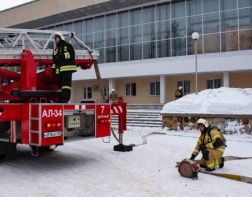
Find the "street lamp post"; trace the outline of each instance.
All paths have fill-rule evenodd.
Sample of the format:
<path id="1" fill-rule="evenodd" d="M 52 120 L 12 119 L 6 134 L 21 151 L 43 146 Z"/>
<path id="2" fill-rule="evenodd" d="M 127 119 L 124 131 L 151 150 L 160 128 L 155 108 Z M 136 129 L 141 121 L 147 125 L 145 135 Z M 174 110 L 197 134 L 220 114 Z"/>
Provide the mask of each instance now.
<path id="1" fill-rule="evenodd" d="M 194 40 L 194 44 L 195 60 L 195 92 L 197 96 L 198 92 L 198 72 L 197 57 L 197 50 L 198 52 L 197 46 L 197 42 L 199 38 L 199 33 L 197 32 L 193 32 L 192 35 L 192 39 Z"/>

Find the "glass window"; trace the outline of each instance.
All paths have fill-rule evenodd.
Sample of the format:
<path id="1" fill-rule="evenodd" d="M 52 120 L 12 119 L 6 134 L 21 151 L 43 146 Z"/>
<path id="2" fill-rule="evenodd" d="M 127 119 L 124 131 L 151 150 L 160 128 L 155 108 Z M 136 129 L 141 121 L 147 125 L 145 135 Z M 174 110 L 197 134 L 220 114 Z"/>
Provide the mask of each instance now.
<path id="1" fill-rule="evenodd" d="M 125 45 L 123 46 L 119 46 L 117 47 L 118 55 L 118 61 L 129 61 L 129 45 Z"/>
<path id="2" fill-rule="evenodd" d="M 105 62 L 105 53 L 104 50 L 105 50 L 104 48 L 98 49 L 99 50 L 99 59 L 98 59 L 99 63 L 104 63 Z M 97 49 L 96 50 L 97 50 Z"/>
<path id="3" fill-rule="evenodd" d="M 171 52 L 170 45 L 171 47 L 170 40 L 160 40 L 162 41 L 157 41 L 157 56 L 160 57 L 169 57 L 171 56 Z"/>
<path id="4" fill-rule="evenodd" d="M 90 33 L 93 32 L 93 19 L 89 19 L 84 21 L 86 22 L 84 23 L 86 27 L 85 26 L 86 32 L 86 33 Z"/>
<path id="5" fill-rule="evenodd" d="M 207 89 L 213 89 L 214 87 L 213 80 L 207 80 Z"/>
<path id="6" fill-rule="evenodd" d="M 86 24 L 86 23 L 83 19 L 82 24 L 82 34 L 83 34 L 87 33 Z"/>
<path id="7" fill-rule="evenodd" d="M 186 23 L 185 18 L 181 18 L 179 19 L 173 19 L 172 22 L 172 38 L 181 37 L 187 36 L 186 35 Z"/>
<path id="8" fill-rule="evenodd" d="M 116 44 L 116 30 L 109 30 L 105 32 L 105 36 L 106 46 L 115 46 Z"/>
<path id="9" fill-rule="evenodd" d="M 74 23 L 73 24 L 73 30 L 76 34 L 79 38 L 80 37 L 82 36 L 82 21 L 78 21 Z"/>
<path id="10" fill-rule="evenodd" d="M 219 10 L 219 0 L 203 0 L 203 13 L 214 12 L 218 12 Z"/>
<path id="11" fill-rule="evenodd" d="M 222 83 L 221 80 L 222 79 L 215 79 L 211 80 L 207 80 L 207 89 L 209 89 L 220 88 Z"/>
<path id="12" fill-rule="evenodd" d="M 112 15 L 107 15 L 105 18 L 105 29 L 111 29 L 116 28 L 116 23 L 117 25 L 116 20 L 117 22 L 116 18 L 116 14 L 110 14 Z"/>
<path id="13" fill-rule="evenodd" d="M 237 10 L 233 11 L 229 11 L 221 12 L 222 29 L 222 31 L 227 31 L 238 30 L 237 15 Z"/>
<path id="14" fill-rule="evenodd" d="M 144 59 L 148 59 L 155 58 L 156 56 L 156 42 L 146 42 L 148 43 L 144 43 L 143 46 L 143 57 Z"/>
<path id="15" fill-rule="evenodd" d="M 142 23 L 142 19 L 141 15 L 142 17 L 141 13 L 141 9 L 133 9 L 135 10 L 131 10 L 130 13 L 130 25 L 135 25 L 140 24 Z"/>
<path id="16" fill-rule="evenodd" d="M 98 32 L 94 33 L 94 46 L 95 48 L 99 48 L 104 47 L 104 33 L 102 32 Z"/>
<path id="17" fill-rule="evenodd" d="M 160 82 L 151 82 L 150 85 L 150 95 L 153 96 L 159 96 L 160 94 Z"/>
<path id="18" fill-rule="evenodd" d="M 219 13 L 215 13 L 211 14 L 207 14 L 203 15 L 203 19 L 204 23 L 203 22 L 204 27 L 203 25 L 204 30 L 204 34 L 209 33 L 213 33 L 218 32 L 220 31 L 219 22 Z"/>
<path id="19" fill-rule="evenodd" d="M 214 79 L 214 88 L 220 88 L 222 84 L 222 83 L 221 79 Z"/>
<path id="20" fill-rule="evenodd" d="M 122 12 L 118 13 L 118 17 L 117 24 L 118 22 L 117 26 L 120 27 L 124 27 L 129 25 L 129 18 L 128 11 L 124 12 Z"/>
<path id="21" fill-rule="evenodd" d="M 125 88 L 126 86 L 126 96 L 136 96 L 136 83 L 129 83 L 127 84 L 126 84 Z"/>
<path id="22" fill-rule="evenodd" d="M 109 86 L 104 86 L 104 90 L 103 91 L 106 98 L 108 98 L 109 92 Z"/>
<path id="23" fill-rule="evenodd" d="M 129 29 L 131 29 L 131 33 L 130 35 L 131 39 L 131 43 L 135 43 L 142 42 L 142 26 L 140 25 L 136 26 L 133 26 Z"/>
<path id="24" fill-rule="evenodd" d="M 237 51 L 238 49 L 238 31 L 233 31 L 231 32 L 226 32 L 221 34 L 221 51 Z"/>
<path id="25" fill-rule="evenodd" d="M 195 48 L 195 42 L 190 35 L 187 39 L 187 47 L 188 51 L 187 54 L 190 55 L 195 54 L 195 53 L 194 50 L 195 52 L 194 46 Z M 201 34 L 200 37 L 197 41 L 197 50 L 198 54 L 204 53 L 203 52 L 203 45 L 202 47 L 203 42 L 202 40 L 203 38 Z"/>
<path id="26" fill-rule="evenodd" d="M 63 31 L 63 25 L 58 25 L 57 27 L 56 25 L 54 29 L 59 31 Z"/>
<path id="27" fill-rule="evenodd" d="M 191 94 L 190 93 L 190 80 L 185 80 L 183 81 L 177 81 L 177 90 L 179 87 L 183 87 L 183 95 Z"/>
<path id="28" fill-rule="evenodd" d="M 99 31 L 103 31 L 104 29 L 104 17 L 103 16 L 101 17 L 94 18 L 94 32 Z"/>
<path id="29" fill-rule="evenodd" d="M 170 32 L 171 24 L 169 19 L 168 21 L 158 22 L 157 25 L 157 38 L 158 40 L 165 39 L 170 39 L 171 35 L 170 36 L 171 30 Z"/>
<path id="30" fill-rule="evenodd" d="M 88 46 L 91 48 L 94 48 L 93 43 L 93 33 L 88 33 L 90 34 L 86 34 L 84 35 L 85 39 L 85 42 L 87 45 Z"/>
<path id="31" fill-rule="evenodd" d="M 187 31 L 187 35 L 190 36 L 191 36 L 193 32 L 199 32 L 197 33 L 202 34 L 202 17 L 200 16 L 195 16 L 191 17 L 188 17 L 187 20 L 188 20 L 187 23 L 188 30 Z"/>
<path id="32" fill-rule="evenodd" d="M 185 0 L 181 0 L 183 1 L 171 1 L 171 8 L 172 18 L 183 17 L 185 16 Z"/>
<path id="33" fill-rule="evenodd" d="M 189 16 L 193 15 L 197 15 L 202 14 L 202 0 L 187 0 L 187 15 Z"/>
<path id="34" fill-rule="evenodd" d="M 118 39 L 118 43 L 119 45 L 128 44 L 129 42 L 129 29 L 130 28 L 127 27 L 123 28 L 117 29 Z"/>
<path id="35" fill-rule="evenodd" d="M 113 62 L 117 61 L 116 60 L 116 47 L 110 47 L 105 49 L 106 53 L 106 63 Z"/>
<path id="36" fill-rule="evenodd" d="M 239 8 L 243 7 L 247 7 L 252 6 L 252 1 L 250 0 L 238 0 L 239 4 Z"/>
<path id="37" fill-rule="evenodd" d="M 83 92 L 84 92 L 83 97 L 83 99 L 91 99 L 92 97 L 92 87 L 84 87 Z"/>
<path id="38" fill-rule="evenodd" d="M 252 8 L 245 8 L 243 9 L 239 9 L 239 21 L 240 29 L 248 29 L 252 28 Z"/>
<path id="39" fill-rule="evenodd" d="M 179 56 L 186 55 L 186 39 L 184 38 L 178 38 L 176 39 L 172 39 L 172 56 Z"/>
<path id="40" fill-rule="evenodd" d="M 143 23 L 147 23 L 154 22 L 155 20 L 155 7 L 146 7 L 144 8 L 143 9 Z"/>
<path id="41" fill-rule="evenodd" d="M 223 10 L 236 9 L 237 7 L 237 0 L 220 0 L 221 10 Z"/>
<path id="42" fill-rule="evenodd" d="M 170 13 L 171 15 L 170 10 L 170 2 L 168 2 L 161 4 L 157 5 L 157 11 L 156 9 L 157 19 L 158 21 L 170 19 Z"/>
<path id="43" fill-rule="evenodd" d="M 220 52 L 220 34 L 218 33 L 219 34 L 214 34 L 204 35 L 204 53 L 209 53 Z"/>
<path id="44" fill-rule="evenodd" d="M 243 50 L 252 49 L 252 30 L 244 30 L 239 32 L 240 38 L 240 49 Z"/>
<path id="45" fill-rule="evenodd" d="M 64 24 L 64 31 L 73 31 L 73 27 L 72 23 L 66 23 L 68 24 Z"/>
<path id="46" fill-rule="evenodd" d="M 149 23 L 151 24 L 144 24 L 143 27 L 143 39 L 144 43 L 146 41 L 151 41 L 156 40 L 155 25 L 154 23 Z"/>
<path id="47" fill-rule="evenodd" d="M 137 60 L 142 59 L 142 44 L 133 44 L 131 45 L 130 46 L 130 59 L 133 60 Z"/>

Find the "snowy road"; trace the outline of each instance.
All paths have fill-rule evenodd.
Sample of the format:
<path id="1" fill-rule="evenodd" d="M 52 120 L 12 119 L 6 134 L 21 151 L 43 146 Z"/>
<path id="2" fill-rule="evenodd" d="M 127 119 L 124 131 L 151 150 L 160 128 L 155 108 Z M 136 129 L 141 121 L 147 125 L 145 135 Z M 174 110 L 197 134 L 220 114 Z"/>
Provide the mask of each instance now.
<path id="1" fill-rule="evenodd" d="M 31 157 L 29 148 L 25 146 L 18 146 L 18 152 L 0 163 L 0 187 L 1 197 L 14 197 L 18 196 L 27 197 L 34 196 L 39 197 L 43 196 L 50 197 L 66 196 L 77 197 L 93 196 L 97 197 L 106 196 L 111 197 L 116 196 L 137 197 L 162 196 L 160 197 L 175 196 L 240 196 L 252 196 L 252 185 L 203 174 L 199 174 L 199 180 L 192 180 L 181 177 L 174 166 L 176 162 L 190 156 L 196 141 L 197 132 L 167 132 L 163 130 L 168 135 L 157 135 L 148 137 L 148 144 L 136 147 L 132 152 L 122 153 L 113 151 L 113 147 L 116 143 L 113 139 L 110 144 L 103 143 L 101 139 L 96 139 L 73 142 L 69 142 L 50 153 L 44 153 L 37 157 Z M 224 155 L 248 156 L 252 156 L 252 136 L 244 135 L 237 135 L 233 136 L 227 136 L 228 147 Z M 222 172 L 233 173 L 252 177 L 252 160 L 244 160 L 242 161 L 227 161 L 223 169 L 218 169 L 217 172 Z M 131 143 L 140 144 L 142 140 L 141 136 L 154 131 L 160 131 L 160 129 L 146 128 L 130 128 L 125 137 L 125 143 Z"/>

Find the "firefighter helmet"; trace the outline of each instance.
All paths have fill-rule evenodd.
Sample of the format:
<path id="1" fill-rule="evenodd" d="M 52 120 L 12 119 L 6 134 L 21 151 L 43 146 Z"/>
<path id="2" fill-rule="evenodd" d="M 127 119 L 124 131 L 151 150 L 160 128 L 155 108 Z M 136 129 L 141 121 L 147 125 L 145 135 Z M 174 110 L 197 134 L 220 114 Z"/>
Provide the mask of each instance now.
<path id="1" fill-rule="evenodd" d="M 205 128 L 208 128 L 209 127 L 209 123 L 207 122 L 208 121 L 202 118 L 201 118 L 197 120 L 197 125 L 200 124 L 204 125 Z"/>
<path id="2" fill-rule="evenodd" d="M 64 35 L 60 32 L 55 32 L 54 34 L 54 38 L 57 37 L 58 37 L 62 40 L 64 40 Z"/>
<path id="3" fill-rule="evenodd" d="M 184 87 L 180 86 L 179 85 L 178 90 L 182 91 L 184 89 L 182 88 Z"/>

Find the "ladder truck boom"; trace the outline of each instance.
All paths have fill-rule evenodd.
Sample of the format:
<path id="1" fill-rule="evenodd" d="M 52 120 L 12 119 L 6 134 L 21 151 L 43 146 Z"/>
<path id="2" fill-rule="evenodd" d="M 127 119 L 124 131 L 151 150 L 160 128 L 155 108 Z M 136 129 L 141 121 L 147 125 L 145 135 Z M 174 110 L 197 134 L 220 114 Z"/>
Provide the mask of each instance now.
<path id="1" fill-rule="evenodd" d="M 37 155 L 40 149 L 48 149 L 64 144 L 65 139 L 71 139 L 93 137 L 109 137 L 111 129 L 111 116 L 118 116 L 118 128 L 121 134 L 126 128 L 126 105 L 121 97 L 118 103 L 58 103 L 61 92 L 58 90 L 56 78 L 52 70 L 52 54 L 54 47 L 53 35 L 55 31 L 46 30 L 0 28 L 0 157 L 4 156 L 15 149 L 17 143 L 29 145 L 34 155 Z M 82 69 L 90 69 L 94 63 L 98 69 L 97 60 L 98 62 L 99 52 L 91 49 L 84 43 L 72 32 L 61 31 L 62 34 L 67 42 L 71 43 L 75 49 L 76 65 Z"/>

